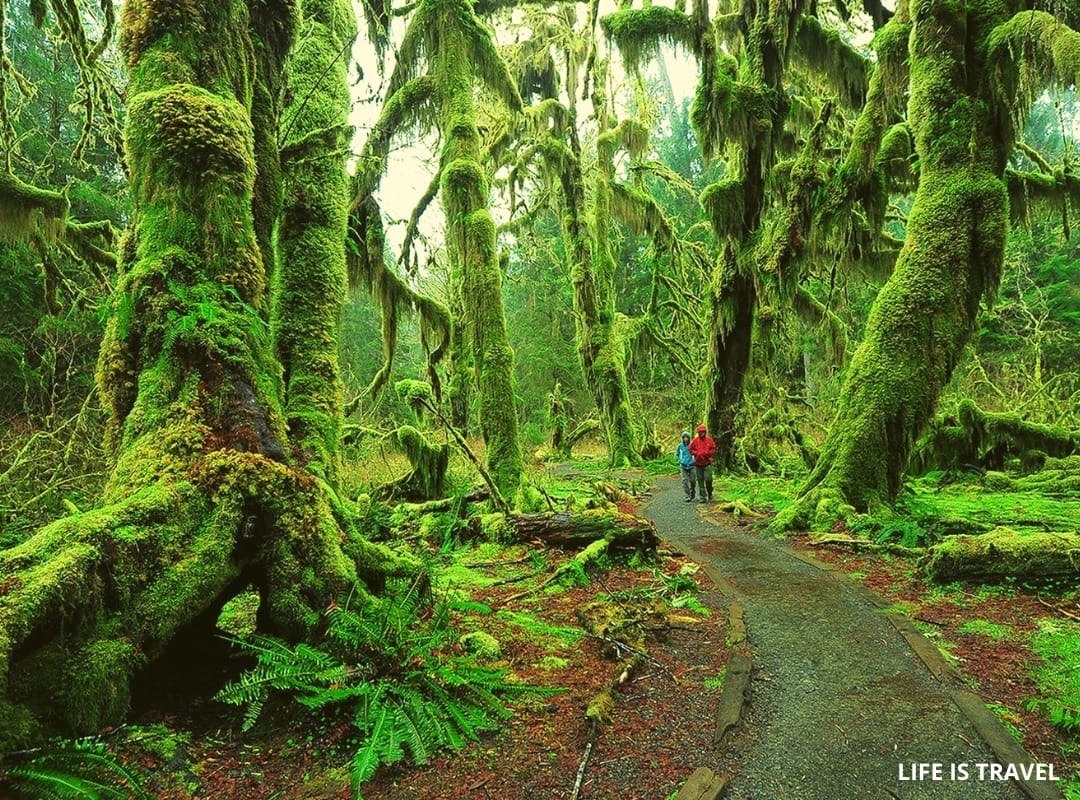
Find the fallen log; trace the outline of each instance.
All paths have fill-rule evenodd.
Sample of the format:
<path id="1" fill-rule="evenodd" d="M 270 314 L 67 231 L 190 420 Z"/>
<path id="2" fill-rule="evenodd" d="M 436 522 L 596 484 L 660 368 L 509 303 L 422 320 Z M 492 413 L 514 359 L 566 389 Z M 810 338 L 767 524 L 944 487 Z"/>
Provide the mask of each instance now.
<path id="1" fill-rule="evenodd" d="M 595 541 L 604 539 L 609 541 L 609 549 L 615 550 L 646 549 L 655 549 L 660 540 L 655 527 L 651 521 L 631 515 L 597 509 L 575 514 L 565 513 L 543 514 L 510 514 L 505 516 L 504 520 L 514 538 L 522 540 L 539 540 L 552 546 L 574 549 L 582 548 Z"/>
<path id="2" fill-rule="evenodd" d="M 920 568 L 931 580 L 943 582 L 960 580 L 987 583 L 998 582 L 1009 578 L 1027 580 L 1066 579 L 1080 585 L 1080 533 L 1018 532 L 1002 526 L 984 534 L 971 536 L 953 536 L 932 547 L 920 563 Z"/>

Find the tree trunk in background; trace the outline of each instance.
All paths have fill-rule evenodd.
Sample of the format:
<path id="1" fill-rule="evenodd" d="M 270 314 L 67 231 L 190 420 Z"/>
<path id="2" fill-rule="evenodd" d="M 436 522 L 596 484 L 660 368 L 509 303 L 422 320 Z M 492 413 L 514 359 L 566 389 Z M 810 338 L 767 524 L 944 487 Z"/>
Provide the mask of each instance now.
<path id="1" fill-rule="evenodd" d="M 448 372 L 448 396 L 451 424 L 465 435 L 469 435 L 469 410 L 473 378 L 469 364 L 470 360 L 466 331 L 466 317 L 462 292 L 460 270 L 451 266 L 449 299 L 450 313 L 453 321 Z"/>
<path id="2" fill-rule="evenodd" d="M 707 426 L 718 447 L 714 463 L 716 469 L 726 471 L 734 467 L 736 456 L 737 417 L 743 406 L 743 387 L 750 364 L 756 297 L 752 276 L 739 272 L 733 253 L 726 258 L 727 263 L 716 266 L 713 278 L 715 285 L 710 304 L 710 334 L 708 338 L 708 407 Z"/>
<path id="3" fill-rule="evenodd" d="M 801 499 L 776 521 L 783 526 L 827 525 L 845 503 L 861 510 L 878 501 L 889 501 L 897 495 L 913 444 L 924 429 L 974 327 L 981 298 L 994 294 L 1001 269 L 1010 206 L 1003 176 L 1014 135 L 999 124 L 985 78 L 989 34 L 1009 16 L 1004 7 L 990 12 L 984 3 L 925 0 L 911 6 L 914 30 L 910 43 L 911 86 L 908 115 L 920 167 L 919 185 L 908 222 L 906 239 L 894 272 L 873 303 L 865 334 L 846 374 L 836 418 Z"/>
<path id="4" fill-rule="evenodd" d="M 462 20 L 472 18 L 471 4 L 463 0 L 456 0 L 441 5 L 438 12 L 439 47 L 433 54 L 432 73 L 438 88 L 440 128 L 446 138 L 443 156 L 444 166 L 440 190 L 447 221 L 447 243 L 453 269 L 460 270 L 467 327 L 480 399 L 480 423 L 486 445 L 486 466 L 502 496 L 512 499 L 520 486 L 524 468 L 519 440 L 513 368 L 514 356 L 508 340 L 502 298 L 502 277 L 496 246 L 495 226 L 488 208 L 489 184 L 483 168 L 474 97 L 476 78 L 470 67 L 468 39 L 461 29 Z"/>
<path id="5" fill-rule="evenodd" d="M 98 385 L 109 412 L 116 458 L 100 508 L 57 521 L 0 557 L 0 752 L 53 732 L 84 733 L 119 721 L 128 707 L 131 675 L 160 655 L 173 636 L 196 620 L 213 620 L 222 603 L 249 584 L 261 592 L 260 623 L 265 630 L 294 638 L 310 632 L 335 594 L 364 576 L 377 588 L 387 573 L 411 572 L 412 566 L 358 538 L 345 507 L 329 487 L 336 444 L 328 438 L 341 422 L 332 357 L 337 337 L 320 335 L 302 354 L 282 336 L 290 367 L 287 410 L 283 408 L 282 372 L 271 341 L 267 311 L 269 225 L 253 216 L 279 204 L 276 160 L 255 161 L 275 148 L 274 104 L 280 84 L 279 67 L 293 42 L 294 6 L 285 1 L 259 4 L 253 19 L 246 0 L 203 0 L 178 6 L 165 0 L 141 0 L 124 6 L 121 39 L 130 70 L 125 133 L 133 211 L 98 368 Z M 318 150 L 326 175 L 287 158 L 288 215 L 276 283 L 290 292 L 296 306 L 280 309 L 279 325 L 290 325 L 293 312 L 309 322 L 336 314 L 341 228 L 317 198 L 298 198 L 314 182 L 342 173 L 341 129 L 348 107 L 343 71 L 330 68 L 353 22 L 347 1 L 309 4 L 308 42 L 293 62 L 289 79 L 296 88 L 324 84 L 318 107 L 304 112 L 286 139 L 293 142 L 312 126 L 330 126 L 325 140 L 304 145 Z M 316 243 L 318 256 L 298 258 L 295 248 Z M 294 464 L 286 424 L 299 431 Z"/>

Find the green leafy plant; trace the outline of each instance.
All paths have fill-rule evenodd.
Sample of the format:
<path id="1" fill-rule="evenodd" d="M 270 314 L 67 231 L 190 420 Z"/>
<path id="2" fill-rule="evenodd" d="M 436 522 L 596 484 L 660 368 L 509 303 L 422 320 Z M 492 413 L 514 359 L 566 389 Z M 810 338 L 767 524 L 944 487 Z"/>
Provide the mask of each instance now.
<path id="1" fill-rule="evenodd" d="M 1039 622 L 1039 631 L 1032 636 L 1031 646 L 1042 661 L 1031 670 L 1041 696 L 1028 700 L 1025 706 L 1028 710 L 1042 713 L 1056 727 L 1064 733 L 1074 735 L 1080 734 L 1080 670 L 1076 669 L 1080 661 L 1080 625 L 1071 622 L 1045 619 Z"/>
<path id="2" fill-rule="evenodd" d="M 456 750 L 485 731 L 497 729 L 510 712 L 503 701 L 521 693 L 551 693 L 560 690 L 514 683 L 507 670 L 478 665 L 473 657 L 461 654 L 457 646 L 459 635 L 449 624 L 449 606 L 440 602 L 429 608 L 414 584 L 403 591 L 398 587 L 381 600 L 366 600 L 360 608 L 338 607 L 329 612 L 327 633 L 319 648 L 306 644 L 290 645 L 270 637 L 258 635 L 233 642 L 257 657 L 257 665 L 220 691 L 217 700 L 245 708 L 243 726 L 246 730 L 254 724 L 272 691 L 288 695 L 307 708 L 349 714 L 364 740 L 351 762 L 351 784 L 358 797 L 360 785 L 381 765 L 397 762 L 407 754 L 417 763 L 424 763 L 439 748 Z"/>
<path id="3" fill-rule="evenodd" d="M 0 794 L 6 786 L 18 796 L 39 800 L 149 800 L 150 796 L 144 789 L 136 775 L 114 758 L 100 741 L 89 739 L 76 740 L 57 740 L 40 749 L 8 756 L 9 763 L 0 767 Z"/>

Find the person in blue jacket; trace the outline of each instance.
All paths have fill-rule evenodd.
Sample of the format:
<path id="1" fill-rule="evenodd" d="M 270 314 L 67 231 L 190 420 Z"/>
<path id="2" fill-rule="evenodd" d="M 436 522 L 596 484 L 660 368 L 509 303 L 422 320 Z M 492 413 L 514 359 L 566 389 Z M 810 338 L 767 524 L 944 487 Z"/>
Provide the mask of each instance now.
<path id="1" fill-rule="evenodd" d="M 692 438 L 689 431 L 683 431 L 681 435 L 681 441 L 676 450 L 676 456 L 681 472 L 683 487 L 686 495 L 685 502 L 693 502 L 695 495 L 695 466 L 694 457 L 690 452 L 689 445 Z"/>

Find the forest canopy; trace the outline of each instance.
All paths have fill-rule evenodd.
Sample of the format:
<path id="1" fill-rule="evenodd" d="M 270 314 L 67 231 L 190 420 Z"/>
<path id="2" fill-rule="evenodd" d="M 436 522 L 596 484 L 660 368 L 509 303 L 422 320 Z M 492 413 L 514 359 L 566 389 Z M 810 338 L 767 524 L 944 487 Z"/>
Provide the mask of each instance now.
<path id="1" fill-rule="evenodd" d="M 246 590 L 258 596 L 259 633 L 298 643 L 325 630 L 325 610 L 346 595 L 375 610 L 398 582 L 428 585 L 426 562 L 388 520 L 396 504 L 441 504 L 486 534 L 528 524 L 514 515 L 555 512 L 543 467 L 590 447 L 613 469 L 669 468 L 679 431 L 704 423 L 716 444 L 715 469 L 738 479 L 779 475 L 792 493 L 768 529 L 881 533 L 877 515 L 901 514 L 918 481 L 960 482 L 1075 501 L 1080 490 L 1080 247 L 1072 229 L 1080 198 L 1080 6 L 1065 0 L 723 0 L 536 2 L 525 0 L 99 0 L 0 0 L 0 754 L 56 734 L 90 733 L 124 719 L 136 680 L 180 638 L 209 634 L 224 605 Z M 940 550 L 929 571 L 1014 577 L 1026 567 Z M 597 536 L 656 542 L 616 515 Z M 407 466 L 386 475 L 389 452 Z"/>

